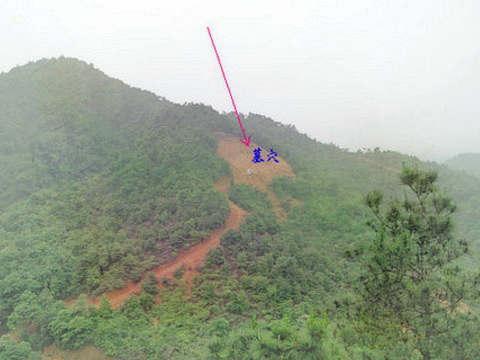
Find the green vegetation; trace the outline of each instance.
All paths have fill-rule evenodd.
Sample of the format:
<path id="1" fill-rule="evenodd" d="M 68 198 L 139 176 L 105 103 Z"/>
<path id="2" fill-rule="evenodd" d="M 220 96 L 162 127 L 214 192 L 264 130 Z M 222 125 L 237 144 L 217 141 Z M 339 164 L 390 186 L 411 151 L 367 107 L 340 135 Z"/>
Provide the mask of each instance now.
<path id="1" fill-rule="evenodd" d="M 156 102 L 153 95 L 136 91 L 106 77 L 87 65 L 74 60 L 62 59 L 55 61 L 42 61 L 3 75 L 0 84 L 4 87 L 0 98 L 2 113 L 0 137 L 4 185 L 0 194 L 0 233 L 1 261 L 0 314 L 9 314 L 24 291 L 37 293 L 46 287 L 54 298 L 64 298 L 84 292 L 97 293 L 120 286 L 127 280 L 138 280 L 142 273 L 157 263 L 169 259 L 180 249 L 198 241 L 223 222 L 229 211 L 225 197 L 212 188 L 213 181 L 228 172 L 228 167 L 214 155 L 216 146 L 212 137 L 160 123 L 151 123 Z M 23 83 L 28 81 L 37 90 L 21 108 L 18 100 L 25 101 Z M 120 104 L 121 99 L 128 99 L 130 107 Z M 170 130 L 163 131 L 161 126 L 167 126 Z"/>
<path id="2" fill-rule="evenodd" d="M 294 178 L 276 178 L 271 187 L 288 215 L 286 221 L 277 220 L 266 195 L 251 186 L 233 184 L 228 198 L 249 213 L 239 230 L 225 233 L 218 248 L 211 252 L 189 295 L 180 274 L 160 288 L 152 275 L 146 276 L 140 293 L 115 311 L 104 298 L 97 310 L 81 294 L 97 295 L 135 279 L 221 226 L 229 213 L 226 196 L 214 190 L 213 183 L 230 172 L 227 164 L 216 156 L 215 131 L 238 135 L 232 114 L 220 114 L 201 104 L 176 105 L 145 91 L 131 88 L 78 60 L 64 58 L 35 62 L 0 75 L 0 207 L 0 335 L 0 359 L 35 359 L 43 347 L 53 343 L 63 349 L 78 349 L 90 343 L 115 359 L 472 359 L 479 358 L 478 297 L 470 286 L 478 283 L 471 273 L 478 269 L 480 226 L 480 179 L 394 152 L 376 150 L 355 153 L 313 141 L 293 128 L 252 113 L 245 120 L 256 142 L 267 148 L 271 146 L 290 163 L 296 174 Z M 75 305 L 66 308 L 64 299 L 79 297 Z M 392 205 L 380 207 L 380 193 Z M 366 193 L 378 190 L 367 198 L 371 209 L 364 205 Z M 471 250 L 463 255 L 467 243 Z"/>
<path id="3" fill-rule="evenodd" d="M 465 154 L 460 154 L 446 161 L 445 164 L 449 167 L 456 170 L 463 171 L 480 179 L 480 154 L 472 153 L 467 153 Z"/>
<path id="4" fill-rule="evenodd" d="M 473 289 L 474 281 L 463 275 L 458 265 L 453 265 L 454 260 L 467 251 L 467 243 L 452 236 L 452 214 L 456 211 L 451 199 L 441 194 L 435 186 L 437 174 L 433 172 L 423 172 L 416 169 L 405 168 L 401 175 L 402 183 L 408 187 L 412 194 L 401 201 L 395 201 L 382 211 L 382 193 L 372 192 L 367 197 L 367 203 L 377 220 L 370 224 L 377 235 L 371 247 L 371 254 L 365 262 L 367 270 L 363 280 L 366 310 L 372 317 L 377 326 L 383 325 L 386 319 L 410 330 L 416 343 L 416 347 L 424 359 L 451 358 L 452 343 L 461 343 L 465 318 L 458 315 L 459 307 Z M 478 345 L 480 341 L 480 332 L 470 337 L 468 347 L 454 347 L 455 358 L 479 358 Z M 459 331 L 454 332 L 456 326 Z"/>
<path id="5" fill-rule="evenodd" d="M 9 338 L 8 336 L 2 336 L 0 339 L 0 360 L 39 360 L 40 356 L 38 352 L 33 352 L 29 343 L 22 341 L 18 342 Z"/>

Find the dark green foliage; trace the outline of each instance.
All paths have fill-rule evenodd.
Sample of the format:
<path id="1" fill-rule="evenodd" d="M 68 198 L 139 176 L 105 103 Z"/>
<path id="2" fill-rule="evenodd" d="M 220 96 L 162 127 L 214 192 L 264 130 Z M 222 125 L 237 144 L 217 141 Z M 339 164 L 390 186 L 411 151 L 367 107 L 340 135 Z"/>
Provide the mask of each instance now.
<path id="1" fill-rule="evenodd" d="M 139 297 L 139 303 L 143 310 L 145 311 L 149 311 L 153 308 L 155 301 L 155 296 L 146 292 L 142 292 Z"/>
<path id="2" fill-rule="evenodd" d="M 87 315 L 89 314 L 77 309 L 72 310 L 68 309 L 63 309 L 57 313 L 54 319 L 49 325 L 49 329 L 56 343 L 62 347 L 68 349 L 77 349 L 86 344 L 91 342 L 93 338 L 91 338 L 94 327 L 93 320 Z"/>
<path id="3" fill-rule="evenodd" d="M 185 272 L 185 267 L 183 266 L 179 267 L 174 273 L 174 275 L 175 279 L 180 280 L 183 276 L 183 275 Z"/>
<path id="4" fill-rule="evenodd" d="M 207 258 L 206 263 L 207 266 L 219 266 L 224 264 L 225 260 L 224 256 L 221 250 L 219 249 L 215 249 L 210 251 Z"/>
<path id="5" fill-rule="evenodd" d="M 55 301 L 49 293 L 43 290 L 38 296 L 29 291 L 25 291 L 19 298 L 14 307 L 13 311 L 10 315 L 7 322 L 9 330 L 14 331 L 19 335 L 21 339 L 26 340 L 36 349 L 40 349 L 56 339 L 50 328 L 51 323 L 56 319 L 59 313 L 63 308 L 61 302 Z"/>
<path id="6" fill-rule="evenodd" d="M 2 336 L 0 339 L 0 360 L 40 360 L 40 354 L 32 351 L 30 344 L 27 342 L 17 342 L 11 339 L 7 336 Z"/>
<path id="7" fill-rule="evenodd" d="M 230 199 L 241 207 L 250 212 L 260 212 L 265 211 L 271 208 L 271 205 L 265 193 L 259 191 L 252 187 L 248 185 L 241 184 L 239 185 L 235 185 L 231 187 L 229 195 Z"/>
<path id="8" fill-rule="evenodd" d="M 222 332 L 213 338 L 209 344 L 209 349 L 214 359 L 280 359 L 284 358 L 293 359 L 348 359 L 348 354 L 342 344 L 332 337 L 332 328 L 327 319 L 314 316 L 310 316 L 305 319 L 295 319 L 283 318 L 266 323 L 254 321 L 245 324 L 238 329 L 230 332 Z"/>
<path id="9" fill-rule="evenodd" d="M 158 294 L 159 289 L 158 288 L 158 282 L 156 277 L 154 273 L 148 273 L 142 285 L 143 291 L 149 294 L 154 296 Z"/>
<path id="10" fill-rule="evenodd" d="M 396 200 L 383 209 L 381 193 L 376 192 L 370 193 L 365 200 L 377 219 L 370 224 L 377 235 L 371 247 L 371 253 L 366 262 L 366 272 L 362 281 L 365 291 L 364 295 L 368 312 L 376 318 L 390 317 L 395 319 L 413 335 L 416 340 L 416 345 L 425 360 L 442 357 L 445 351 L 452 351 L 451 344 L 447 347 L 441 338 L 448 334 L 452 340 L 455 335 L 452 330 L 458 319 L 456 313 L 461 301 L 465 300 L 468 290 L 468 281 L 461 281 L 462 275 L 458 266 L 454 266 L 454 260 L 466 252 L 466 243 L 453 236 L 452 216 L 456 208 L 450 199 L 439 192 L 436 186 L 437 174 L 431 171 L 422 171 L 417 168 L 404 168 L 400 177 L 402 182 L 410 191 L 402 201 Z M 474 336 L 476 342 L 480 341 L 479 333 Z"/>
<path id="11" fill-rule="evenodd" d="M 0 75 L 0 310 L 0 333 L 13 332 L 20 340 L 0 339 L 0 354 L 23 354 L 23 359 L 50 342 L 71 350 L 90 343 L 116 359 L 209 359 L 213 358 L 332 359 L 420 359 L 417 340 L 405 330 L 403 320 L 393 316 L 381 318 L 361 311 L 357 280 L 362 261 L 376 255 L 369 245 L 376 233 L 364 225 L 370 216 L 363 203 L 364 194 L 378 188 L 386 200 L 401 195 L 398 177 L 403 163 L 413 164 L 439 171 L 439 184 L 451 194 L 459 208 L 451 217 L 446 215 L 454 207 L 441 195 L 429 204 L 445 213 L 426 227 L 417 221 L 418 210 L 411 195 L 407 202 L 398 202 L 385 214 L 400 238 L 406 225 L 419 238 L 433 231 L 445 238 L 474 240 L 471 254 L 459 258 L 433 282 L 461 289 L 470 279 L 459 270 L 477 268 L 480 227 L 480 180 L 389 151 L 351 152 L 314 141 L 291 127 L 251 113 L 245 120 L 255 141 L 264 148 L 273 147 L 295 169 L 295 178 L 276 178 L 270 186 L 289 216 L 284 222 L 277 221 L 266 194 L 246 185 L 232 185 L 229 198 L 250 213 L 238 231 L 230 231 L 222 238 L 220 247 L 213 250 L 189 294 L 178 280 L 164 280 L 160 291 L 152 274 L 143 279 L 143 293 L 130 299 L 119 310 L 113 310 L 104 297 L 96 311 L 88 307 L 84 299 L 67 310 L 60 300 L 83 293 L 98 294 L 124 284 L 128 280 L 140 280 L 145 272 L 201 239 L 223 223 L 228 213 L 228 200 L 211 186 L 219 177 L 229 174 L 229 166 L 215 155 L 217 143 L 212 133 L 219 131 L 238 136 L 238 128 L 232 114 L 221 114 L 202 104 L 177 105 L 148 92 L 132 88 L 75 59 L 60 58 L 32 63 Z M 452 332 L 438 335 L 433 352 L 441 359 L 478 359 L 478 303 L 470 292 L 465 299 L 470 312 L 449 316 Z M 415 186 L 421 195 L 430 192 L 433 174 L 405 173 L 402 180 Z M 390 261 L 411 257 L 410 248 L 386 241 Z M 445 252 L 442 246 L 432 249 L 438 255 L 428 266 L 437 268 L 458 252 Z M 386 304 L 409 303 L 392 292 L 381 293 Z M 379 193 L 369 196 L 369 204 L 375 211 L 382 211 Z M 455 304 L 455 295 L 440 294 L 447 304 Z M 392 261 L 380 262 L 381 266 L 390 266 Z M 385 281 L 385 287 L 398 283 Z M 415 216 L 403 218 L 409 212 Z"/>
<path id="12" fill-rule="evenodd" d="M 215 140 L 198 126 L 198 131 L 179 126 L 189 118 L 188 112 L 175 112 L 176 106 L 149 93 L 130 88 L 119 81 L 110 79 L 90 66 L 76 60 L 60 58 L 56 60 L 46 60 L 13 70 L 0 76 L 0 163 L 2 167 L 0 194 L 0 316 L 4 321 L 22 293 L 28 291 L 37 294 L 45 287 L 57 298 L 63 298 L 83 292 L 98 293 L 121 286 L 127 280 L 138 280 L 144 271 L 174 255 L 180 249 L 191 245 L 222 224 L 228 212 L 226 198 L 211 187 L 215 179 L 229 172 L 226 164 L 215 156 Z"/>

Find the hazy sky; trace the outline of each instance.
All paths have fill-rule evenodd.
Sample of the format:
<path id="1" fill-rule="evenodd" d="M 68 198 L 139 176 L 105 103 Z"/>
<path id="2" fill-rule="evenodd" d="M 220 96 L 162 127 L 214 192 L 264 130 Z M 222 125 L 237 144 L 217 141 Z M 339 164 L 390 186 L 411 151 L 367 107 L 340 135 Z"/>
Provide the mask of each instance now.
<path id="1" fill-rule="evenodd" d="M 480 0 L 471 0 L 309 1 L 226 1 L 137 0 L 133 1 L 0 0 L 0 30 L 2 41 L 0 71 L 8 71 L 11 67 L 44 57 L 63 55 L 77 57 L 94 64 L 109 75 L 135 86 L 147 89 L 176 102 L 201 102 L 229 112 L 231 108 L 205 28 L 210 24 L 240 111 L 262 113 L 284 123 L 294 123 L 296 127 L 323 142 L 331 142 L 350 148 L 378 146 L 415 154 L 423 158 L 440 160 L 460 152 L 480 152 Z"/>

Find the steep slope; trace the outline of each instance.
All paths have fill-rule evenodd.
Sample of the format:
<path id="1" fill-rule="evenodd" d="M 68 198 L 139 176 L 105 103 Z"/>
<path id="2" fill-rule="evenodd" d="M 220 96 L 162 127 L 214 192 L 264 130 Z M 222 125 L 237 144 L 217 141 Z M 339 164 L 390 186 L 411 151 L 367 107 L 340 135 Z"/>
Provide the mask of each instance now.
<path id="1" fill-rule="evenodd" d="M 97 294 L 120 287 L 127 281 L 139 280 L 144 271 L 173 259 L 178 251 L 191 246 L 222 225 L 228 214 L 228 200 L 213 187 L 214 181 L 230 173 L 227 164 L 215 155 L 216 141 L 202 126 L 189 112 L 150 93 L 132 88 L 75 59 L 61 58 L 41 61 L 17 68 L 0 76 L 0 163 L 3 171 L 0 176 L 0 327 L 6 327 L 6 319 L 26 292 L 37 294 L 46 288 L 54 298 L 67 298 L 83 292 Z"/>
<path id="2" fill-rule="evenodd" d="M 199 243 L 187 249 L 183 250 L 174 258 L 166 263 L 152 269 L 151 270 L 161 285 L 167 279 L 173 280 L 177 271 L 182 271 L 182 276 L 189 287 L 194 277 L 198 273 L 206 258 L 209 252 L 218 246 L 221 238 L 227 231 L 237 229 L 247 213 L 230 201 L 229 206 L 230 212 L 223 226 L 215 230 L 206 238 Z M 130 282 L 121 288 L 106 293 L 105 295 L 109 301 L 113 308 L 117 308 L 133 295 L 137 295 L 142 291 L 141 282 Z M 100 297 L 91 299 L 91 302 L 97 306 L 100 302 Z"/>
<path id="3" fill-rule="evenodd" d="M 293 194 L 307 206 L 316 207 L 315 203 L 324 202 L 325 207 L 332 200 L 331 214 L 323 214 L 332 222 L 337 222 L 329 216 L 336 213 L 338 208 L 343 208 L 343 214 L 348 207 L 355 213 L 356 220 L 351 222 L 352 218 L 348 215 L 344 220 L 352 226 L 340 229 L 345 232 L 343 238 L 348 238 L 347 234 L 357 225 L 362 213 L 364 195 L 369 191 L 377 189 L 385 192 L 387 197 L 395 195 L 402 196 L 403 192 L 399 186 L 398 175 L 405 164 L 436 170 L 439 174 L 439 186 L 452 196 L 458 207 L 455 217 L 457 225 L 458 236 L 466 238 L 475 254 L 471 260 L 477 262 L 480 246 L 480 224 L 477 220 L 480 215 L 480 179 L 433 162 L 423 162 L 414 157 L 391 151 L 373 150 L 351 152 L 331 144 L 323 144 L 311 139 L 307 135 L 298 133 L 293 126 L 284 125 L 260 115 L 250 114 L 246 120 L 256 137 L 256 141 L 262 144 L 267 148 L 274 147 L 289 161 L 297 176 L 297 181 L 280 181 L 274 184 L 277 193 Z M 346 245 L 348 251 L 355 246 L 353 240 L 350 245 Z M 338 231 L 334 231 L 333 237 L 337 238 Z M 362 233 L 356 230 L 355 234 Z M 336 242 L 335 247 L 341 243 Z M 337 206 L 332 206 L 336 201 Z"/>
<path id="4" fill-rule="evenodd" d="M 193 104 L 177 105 L 146 91 L 130 88 L 119 80 L 111 79 L 90 65 L 74 59 L 60 58 L 40 61 L 16 68 L 0 77 L 0 159 L 3 171 L 0 177 L 0 221 L 8 243 L 6 259 L 30 259 L 33 255 L 21 245 L 31 241 L 29 234 L 42 231 L 50 241 L 42 244 L 54 249 L 61 245 L 48 263 L 54 264 L 49 272 L 33 271 L 48 279 L 55 296 L 65 297 L 84 291 L 98 293 L 121 286 L 125 280 L 138 280 L 142 271 L 172 259 L 178 250 L 191 246 L 223 223 L 228 213 L 227 201 L 211 188 L 214 182 L 229 172 L 226 164 L 213 155 L 218 141 L 208 134 L 215 130 L 233 136 L 238 131 L 232 117 L 219 114 L 209 107 Z M 265 148 L 273 147 L 288 161 L 299 175 L 297 179 L 273 181 L 272 187 L 258 186 L 269 195 L 277 215 L 284 217 L 291 200 L 304 202 L 305 206 L 332 202 L 359 209 L 364 193 L 376 188 L 395 194 L 398 183 L 395 170 L 399 171 L 403 162 L 419 162 L 415 159 L 391 152 L 350 153 L 331 145 L 321 144 L 295 131 L 294 127 L 281 124 L 262 116 L 252 114 L 245 118 L 254 140 Z M 477 219 L 479 200 L 479 182 L 439 167 L 445 185 L 458 201 L 460 230 L 472 240 L 480 233 Z M 236 170 L 234 159 L 231 169 L 234 178 L 255 186 L 257 166 L 251 176 Z M 27 262 L 23 271 L 30 278 L 30 271 L 40 264 Z M 240 155 L 243 150 L 236 144 L 224 150 Z M 40 288 L 43 280 L 34 276 L 32 289 Z M 4 274 L 5 288 L 9 288 L 11 269 Z M 12 298 L 5 306 L 10 309 L 16 298 L 5 293 L 4 298 Z M 9 239 L 17 239 L 19 246 L 13 250 Z M 358 223 L 357 219 L 348 216 L 345 223 Z M 221 157 L 224 147 L 221 139 L 218 145 Z M 204 208 L 194 212 L 195 204 L 202 204 Z M 36 213 L 40 217 L 36 223 L 30 221 Z"/>
<path id="5" fill-rule="evenodd" d="M 251 149 L 247 149 L 236 137 L 218 134 L 219 143 L 217 153 L 220 157 L 227 161 L 232 171 L 233 177 L 224 177 L 215 182 L 215 189 L 227 195 L 230 189 L 230 183 L 251 185 L 259 190 L 267 193 L 279 217 L 285 218 L 285 213 L 274 193 L 270 189 L 270 184 L 275 177 L 293 176 L 293 172 L 287 162 L 278 156 L 279 163 L 268 162 L 256 166 L 251 160 Z M 182 271 L 182 277 L 190 288 L 193 279 L 199 272 L 209 252 L 219 246 L 221 237 L 231 230 L 237 230 L 248 213 L 229 200 L 229 214 L 224 225 L 214 231 L 199 243 L 187 249 L 181 251 L 174 259 L 151 270 L 161 285 L 167 279 L 173 280 L 178 271 Z M 105 295 L 113 307 L 117 308 L 133 295 L 140 293 L 142 289 L 141 282 L 129 282 L 124 287 L 106 293 Z M 100 302 L 100 296 L 89 300 L 97 306 Z M 257 144 L 252 143 L 251 148 L 256 148 Z M 72 299 L 66 303 L 73 304 Z"/>
<path id="6" fill-rule="evenodd" d="M 232 173 L 234 183 L 250 185 L 267 194 L 269 199 L 272 203 L 275 212 L 280 218 L 285 219 L 286 214 L 280 203 L 270 186 L 274 178 L 283 176 L 292 177 L 294 174 L 291 168 L 284 158 L 279 157 L 279 164 L 273 161 L 256 164 L 252 162 L 252 149 L 259 146 L 253 143 L 249 149 L 244 146 L 235 138 L 219 134 L 218 155 L 229 163 Z"/>
<path id="7" fill-rule="evenodd" d="M 75 59 L 59 58 L 31 63 L 0 75 L 0 186 L 0 333 L 13 332 L 37 350 L 53 342 L 66 350 L 92 343 L 114 358 L 202 358 L 208 358 L 225 344 L 225 334 L 232 334 L 232 346 L 254 343 L 248 351 L 269 348 L 281 338 L 301 344 L 292 334 L 301 334 L 307 340 L 312 324 L 333 339 L 331 328 L 310 314 L 350 315 L 356 298 L 361 259 L 367 254 L 372 234 L 364 223 L 370 216 L 363 203 L 366 192 L 378 188 L 388 196 L 404 194 L 397 176 L 404 162 L 440 171 L 441 184 L 454 198 L 460 210 L 456 219 L 458 234 L 473 242 L 480 238 L 480 179 L 391 151 L 353 152 L 317 142 L 291 127 L 252 113 L 244 119 L 254 142 L 264 149 L 274 148 L 281 155 L 280 164 L 252 164 L 251 155 L 238 140 L 239 132 L 233 117 L 199 104 L 174 104 L 151 93 L 130 87 Z M 187 300 L 176 286 L 162 291 L 162 302 L 156 305 L 130 295 L 139 291 L 143 273 L 155 268 L 158 278 L 170 277 L 185 263 L 187 283 L 194 281 L 191 296 Z M 351 326 L 336 346 L 352 346 L 347 356 L 386 357 L 392 350 L 413 357 L 407 345 L 400 349 L 390 340 L 377 344 L 375 339 L 352 340 L 363 336 Z M 116 307 L 128 299 L 118 310 L 78 306 L 65 309 L 63 299 L 75 297 L 84 292 L 95 298 L 106 292 Z M 473 253 L 471 267 L 479 259 Z"/>

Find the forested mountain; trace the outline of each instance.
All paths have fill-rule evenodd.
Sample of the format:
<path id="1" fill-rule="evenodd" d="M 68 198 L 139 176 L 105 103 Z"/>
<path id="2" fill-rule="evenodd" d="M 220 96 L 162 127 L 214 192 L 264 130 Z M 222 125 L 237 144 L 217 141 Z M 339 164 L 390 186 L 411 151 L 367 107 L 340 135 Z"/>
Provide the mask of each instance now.
<path id="1" fill-rule="evenodd" d="M 480 154 L 472 153 L 467 153 L 463 154 L 460 154 L 446 161 L 445 164 L 451 168 L 457 170 L 461 170 L 480 178 Z"/>
<path id="2" fill-rule="evenodd" d="M 65 350 L 94 346 L 114 359 L 263 359 L 426 359 L 425 344 L 403 319 L 383 314 L 381 332 L 372 323 L 375 316 L 364 311 L 361 275 L 370 267 L 364 263 L 375 254 L 370 246 L 380 233 L 366 225 L 374 216 L 365 203 L 366 194 L 377 189 L 388 199 L 414 196 L 400 177 L 402 166 L 438 171 L 440 189 L 457 203 L 452 233 L 471 249 L 455 261 L 455 266 L 473 273 L 478 267 L 480 236 L 480 179 L 433 163 L 422 163 L 418 159 L 389 151 L 351 152 L 331 144 L 323 144 L 297 132 L 294 126 L 284 125 L 260 115 L 250 114 L 244 119 L 254 142 L 266 149 L 274 148 L 293 170 L 294 176 L 277 176 L 263 188 L 237 182 L 232 164 L 218 154 L 219 138 L 240 137 L 234 118 L 201 104 L 176 104 L 149 92 L 133 88 L 74 58 L 57 58 L 30 63 L 0 74 L 0 307 L 0 359 L 35 359 L 50 344 Z M 477 301 L 473 292 L 461 297 L 464 311 L 434 322 L 455 323 L 448 332 L 429 337 L 432 359 L 477 359 L 480 332 L 476 325 Z M 177 270 L 174 279 L 158 279 L 148 271 L 169 262 L 225 225 L 233 202 L 248 214 L 239 229 L 226 232 L 194 279 L 187 279 Z M 97 297 L 131 282 L 141 281 L 143 291 L 114 310 L 105 298 L 98 307 L 88 303 L 87 297 Z M 449 218 L 434 224 L 449 232 Z M 218 183 L 227 178 L 228 190 L 219 191 Z M 279 218 L 275 201 L 281 206 L 286 218 Z M 401 211 L 407 213 L 415 207 L 406 202 Z M 439 304 L 453 302 L 438 294 Z"/>

